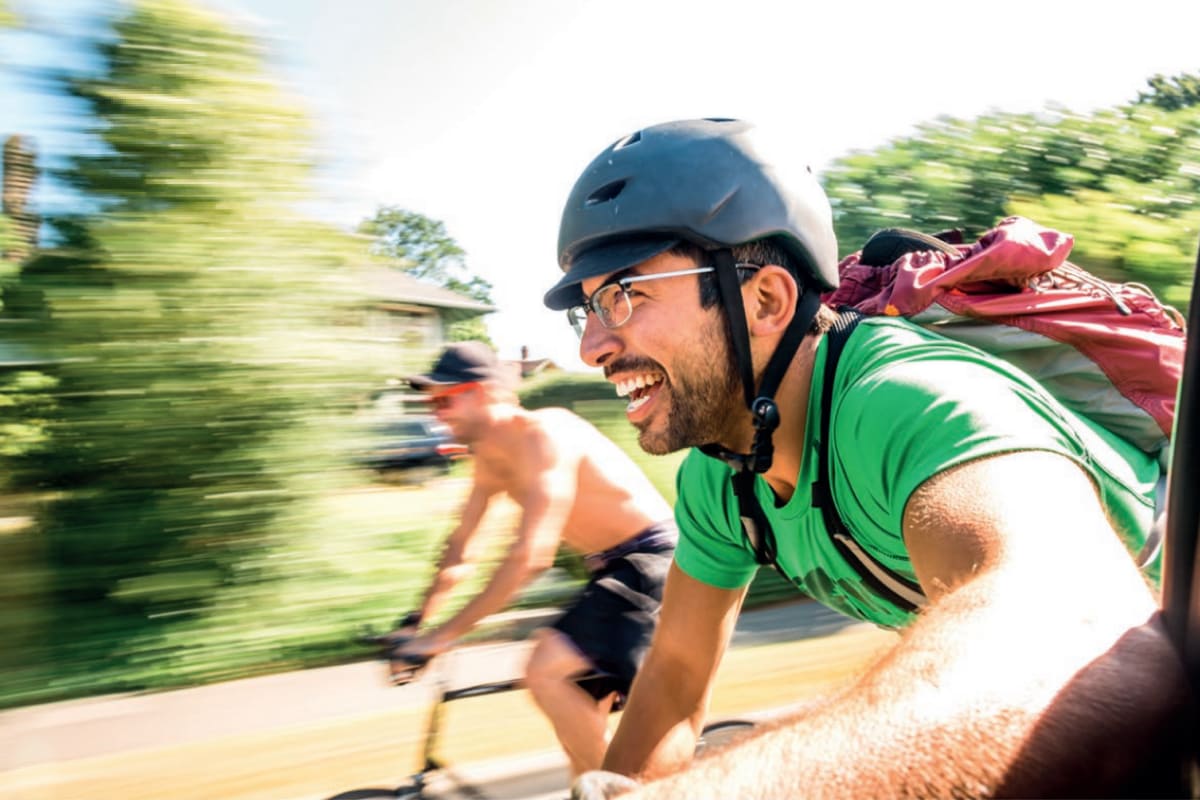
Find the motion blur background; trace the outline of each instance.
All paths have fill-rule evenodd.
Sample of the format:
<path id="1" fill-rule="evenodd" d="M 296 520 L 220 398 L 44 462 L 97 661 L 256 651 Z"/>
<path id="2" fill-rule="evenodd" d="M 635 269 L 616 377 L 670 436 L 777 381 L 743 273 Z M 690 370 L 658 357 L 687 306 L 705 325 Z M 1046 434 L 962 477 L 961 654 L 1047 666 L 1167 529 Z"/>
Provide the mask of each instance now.
<path id="1" fill-rule="evenodd" d="M 0 2 L 0 133 L 5 137 L 3 215 L 0 222 L 0 708 L 112 692 L 184 686 L 346 660 L 358 625 L 385 624 L 414 601 L 461 499 L 469 462 L 421 479 L 383 482 L 360 462 L 379 420 L 416 408 L 396 379 L 426 365 L 447 340 L 478 337 L 494 343 L 519 376 L 526 405 L 570 405 L 631 453 L 670 500 L 677 457 L 652 459 L 639 452 L 611 388 L 579 367 L 565 320 L 540 308 L 540 294 L 553 282 L 556 212 L 578 170 L 609 141 L 639 124 L 714 113 L 774 123 L 816 166 L 833 201 L 843 255 L 881 227 L 962 228 L 972 237 L 1014 213 L 1075 235 L 1073 261 L 1109 279 L 1144 283 L 1185 312 L 1200 221 L 1200 63 L 1194 52 L 1200 3 L 1139 3 L 1137 9 L 1100 11 L 1090 4 L 1008 4 L 994 16 L 960 20 L 961 4 L 917 4 L 898 19 L 876 19 L 852 2 L 834 16 L 777 25 L 785 4 L 696 4 L 415 2 L 290 3 L 182 0 Z M 567 556 L 521 603 L 553 604 L 580 576 Z M 501 505 L 489 519 L 500 549 L 512 512 Z M 765 574 L 752 602 L 776 598 L 782 589 Z M 485 174 L 479 159 L 512 169 Z"/>

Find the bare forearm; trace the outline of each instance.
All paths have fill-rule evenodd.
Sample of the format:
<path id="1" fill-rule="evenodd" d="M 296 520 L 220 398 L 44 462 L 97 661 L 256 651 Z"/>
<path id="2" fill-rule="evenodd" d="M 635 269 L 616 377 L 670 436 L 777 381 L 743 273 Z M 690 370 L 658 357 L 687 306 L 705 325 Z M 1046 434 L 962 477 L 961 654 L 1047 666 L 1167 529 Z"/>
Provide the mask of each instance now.
<path id="1" fill-rule="evenodd" d="M 735 625 L 746 589 L 724 590 L 694 580 L 673 563 L 666 582 L 660 622 L 649 653 L 632 687 L 629 703 L 605 757 L 605 770 L 647 779 L 668 773 L 688 763 L 694 750 L 697 733 L 705 717 L 715 676 Z"/>
<path id="2" fill-rule="evenodd" d="M 690 696 L 679 681 L 670 679 L 670 669 L 648 664 L 635 682 L 625 716 L 630 722 L 619 727 L 606 754 L 603 769 L 622 774 L 650 778 L 672 773 L 687 764 L 695 748 L 699 727 L 702 723 L 707 706 L 708 695 Z"/>
<path id="3" fill-rule="evenodd" d="M 1176 689 L 1184 684 L 1173 653 L 1157 625 L 1127 625 L 1128 632 L 1101 620 L 1076 617 L 1072 631 L 1031 617 L 992 619 L 984 605 L 994 591 L 982 580 L 915 625 L 898 648 L 882 660 L 852 688 L 811 712 L 785 721 L 737 748 L 697 762 L 692 769 L 646 786 L 641 797 L 841 797 L 1044 796 L 1110 793 L 1162 745 L 1167 719 L 1183 701 Z M 978 637 L 963 638 L 963 616 L 948 626 L 943 621 L 955 614 L 973 616 Z"/>
<path id="4" fill-rule="evenodd" d="M 422 620 L 430 620 L 435 617 L 455 588 L 473 572 L 473 566 L 465 560 L 464 553 L 471 531 L 465 530 L 460 526 L 447 539 L 432 579 L 417 610 Z"/>
<path id="5" fill-rule="evenodd" d="M 460 610 L 440 625 L 437 631 L 438 637 L 449 643 L 470 631 L 480 620 L 503 609 L 524 584 L 544 568 L 519 557 L 510 557 L 499 566 L 485 588 Z"/>
<path id="6" fill-rule="evenodd" d="M 470 564 L 457 562 L 449 565 L 440 565 L 419 607 L 419 612 L 422 619 L 427 620 L 432 619 L 445 604 L 446 599 L 450 596 L 455 588 L 473 572 L 473 568 Z"/>

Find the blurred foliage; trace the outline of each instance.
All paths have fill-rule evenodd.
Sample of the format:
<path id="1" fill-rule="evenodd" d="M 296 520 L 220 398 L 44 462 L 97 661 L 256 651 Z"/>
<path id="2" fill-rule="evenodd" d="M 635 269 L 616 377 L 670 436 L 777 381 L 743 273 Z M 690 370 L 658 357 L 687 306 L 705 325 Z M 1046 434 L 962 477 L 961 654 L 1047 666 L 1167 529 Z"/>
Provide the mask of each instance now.
<path id="1" fill-rule="evenodd" d="M 523 406 L 531 409 L 547 407 L 560 407 L 573 408 L 577 402 L 596 401 L 607 401 L 615 408 L 623 408 L 624 404 L 616 395 L 612 385 L 603 376 L 600 372 L 572 373 L 557 371 L 542 372 L 535 377 L 525 381 L 518 391 L 519 398 Z"/>
<path id="2" fill-rule="evenodd" d="M 1174 76 L 1166 76 L 1158 74 L 1148 80 L 1149 89 L 1138 94 L 1137 102 L 1156 106 L 1167 111 L 1173 111 L 1200 105 L 1200 76 L 1185 74 Z"/>
<path id="3" fill-rule="evenodd" d="M 315 161 L 305 116 L 263 74 L 259 47 L 214 17 L 175 0 L 148 0 L 128 4 L 96 46 L 96 71 L 53 76 L 82 111 L 77 120 L 93 144 L 57 173 L 81 198 L 74 213 L 49 218 L 52 245 L 26 260 L 4 293 L 7 343 L 35 356 L 36 367 L 7 376 L 0 385 L 6 441 L 1 456 L 11 492 L 32 499 L 36 546 L 4 542 L 39 562 L 9 566 L 46 572 L 37 582 L 48 638 L 26 627 L 18 601 L 0 606 L 0 626 L 26 681 L 9 689 L 65 695 L 146 685 L 155 674 L 192 675 L 212 672 L 196 634 L 232 604 L 307 570 L 305 565 L 277 557 L 307 530 L 322 525 L 309 506 L 347 473 L 350 409 L 380 377 L 377 354 L 357 347 L 352 323 L 361 299 L 348 263 L 358 245 L 350 238 L 299 214 Z M 111 677 L 99 687 L 93 673 L 104 663 Z M 54 664 L 49 682 L 37 665 Z"/>
<path id="4" fill-rule="evenodd" d="M 944 118 L 919 126 L 915 134 L 892 141 L 874 151 L 853 153 L 835 161 L 823 177 L 835 211 L 835 226 L 844 254 L 858 249 L 877 228 L 899 226 L 932 232 L 957 227 L 974 238 L 1008 215 L 1020 214 L 1073 235 L 1076 243 L 1070 260 L 1110 279 L 1146 283 L 1166 302 L 1183 308 L 1188 303 L 1200 217 L 1200 96 L 1195 75 L 1170 78 L 1155 76 L 1137 102 L 1085 116 L 1054 107 L 1035 114 L 995 113 L 972 120 Z"/>
<path id="5" fill-rule="evenodd" d="M 378 207 L 374 216 L 361 222 L 357 230 L 359 234 L 372 237 L 371 252 L 388 260 L 392 267 L 403 271 L 416 278 L 459 293 L 483 303 L 492 304 L 492 284 L 481 277 L 470 273 L 465 264 L 466 253 L 446 231 L 444 223 L 416 212 L 393 206 Z M 448 325 L 447 336 L 448 341 L 480 340 L 492 344 L 482 319 L 477 317 Z"/>
<path id="6" fill-rule="evenodd" d="M 15 243 L 15 226 L 10 218 L 5 215 L 0 215 L 0 253 L 6 252 Z M 0 280 L 8 279 L 16 269 L 16 266 L 10 261 L 6 259 L 0 259 Z"/>
<path id="7" fill-rule="evenodd" d="M 0 0 L 0 27 L 14 27 L 21 24 L 21 19 L 13 8 L 9 0 Z"/>

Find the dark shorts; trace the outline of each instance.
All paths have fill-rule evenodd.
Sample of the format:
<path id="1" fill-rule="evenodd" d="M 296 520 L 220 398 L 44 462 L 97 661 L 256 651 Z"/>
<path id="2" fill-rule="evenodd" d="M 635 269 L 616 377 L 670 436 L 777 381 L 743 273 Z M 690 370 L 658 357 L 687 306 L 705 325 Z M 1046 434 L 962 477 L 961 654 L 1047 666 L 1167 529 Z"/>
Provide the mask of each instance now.
<path id="1" fill-rule="evenodd" d="M 664 583 L 674 553 L 676 536 L 673 522 L 664 522 L 651 527 L 634 539 L 607 552 L 590 556 L 587 563 L 596 565 L 587 584 L 575 601 L 551 627 L 564 633 L 597 670 L 614 678 L 610 683 L 597 685 L 616 688 L 626 693 L 645 656 L 658 621 Z"/>

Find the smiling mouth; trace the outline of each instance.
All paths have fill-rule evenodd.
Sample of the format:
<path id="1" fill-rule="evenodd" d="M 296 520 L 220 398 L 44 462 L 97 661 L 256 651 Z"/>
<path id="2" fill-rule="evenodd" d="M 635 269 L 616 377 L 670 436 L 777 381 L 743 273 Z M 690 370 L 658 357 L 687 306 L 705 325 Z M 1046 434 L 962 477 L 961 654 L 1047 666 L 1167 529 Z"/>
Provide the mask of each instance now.
<path id="1" fill-rule="evenodd" d="M 662 382 L 663 376 L 656 373 L 645 373 L 620 380 L 615 382 L 616 393 L 620 397 L 630 397 L 626 408 L 627 414 L 635 411 L 647 402 L 650 398 L 653 386 Z"/>

